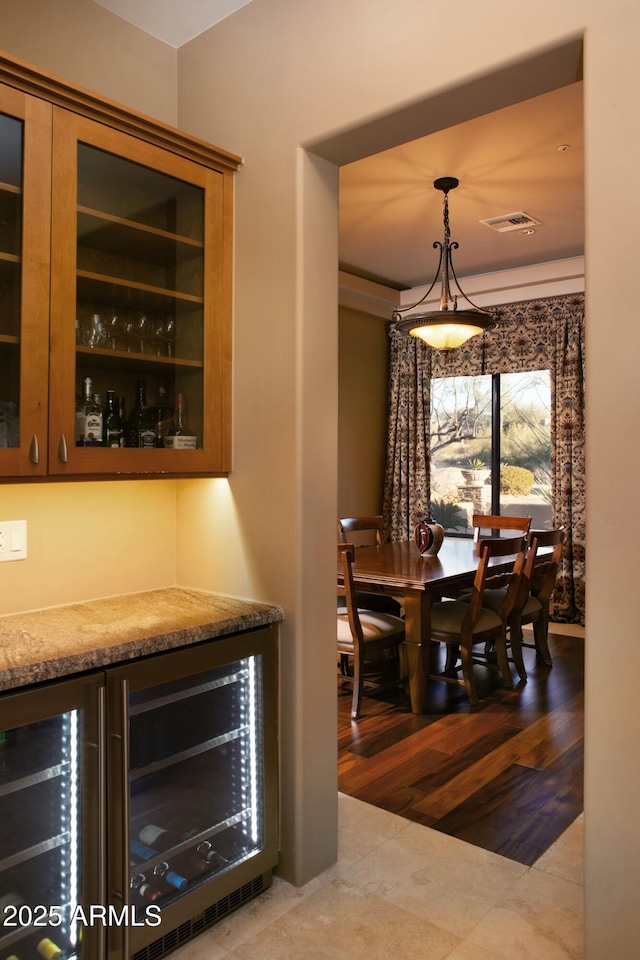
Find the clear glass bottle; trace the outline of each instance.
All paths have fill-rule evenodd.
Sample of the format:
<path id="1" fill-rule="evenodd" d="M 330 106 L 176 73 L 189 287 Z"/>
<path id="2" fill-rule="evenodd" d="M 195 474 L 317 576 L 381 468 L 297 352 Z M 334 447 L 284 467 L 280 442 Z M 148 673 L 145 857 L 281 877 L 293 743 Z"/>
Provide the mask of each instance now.
<path id="1" fill-rule="evenodd" d="M 186 407 L 183 393 L 177 393 L 174 412 L 173 424 L 164 438 L 164 447 L 172 449 L 195 449 L 197 445 L 197 437 L 187 424 L 186 417 Z"/>
<path id="2" fill-rule="evenodd" d="M 75 438 L 76 446 L 85 446 L 85 430 L 86 412 L 87 406 L 92 403 L 93 387 L 93 383 L 92 378 L 88 377 L 83 379 L 83 397 L 76 401 L 75 422 Z"/>
<path id="3" fill-rule="evenodd" d="M 99 394 L 93 394 L 89 401 L 85 406 L 84 435 L 84 446 L 101 446 L 103 441 L 103 415 L 101 399 Z"/>

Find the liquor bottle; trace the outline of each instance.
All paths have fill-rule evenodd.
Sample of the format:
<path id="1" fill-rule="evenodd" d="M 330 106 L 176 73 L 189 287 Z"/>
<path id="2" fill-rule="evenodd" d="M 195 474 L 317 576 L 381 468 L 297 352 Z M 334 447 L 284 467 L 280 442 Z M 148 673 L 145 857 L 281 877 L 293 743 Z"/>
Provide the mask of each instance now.
<path id="1" fill-rule="evenodd" d="M 103 441 L 103 417 L 102 406 L 99 394 L 94 394 L 85 405 L 84 434 L 84 446 L 101 446 Z"/>
<path id="2" fill-rule="evenodd" d="M 173 409 L 169 404 L 166 395 L 166 387 L 160 386 L 158 390 L 158 401 L 153 409 L 156 432 L 156 444 L 159 448 L 164 446 L 164 438 L 173 424 Z"/>
<path id="3" fill-rule="evenodd" d="M 127 421 L 125 427 L 125 446 L 130 447 L 137 447 L 150 448 L 156 446 L 155 423 L 153 417 L 153 411 L 146 405 L 146 385 L 144 380 L 138 380 L 136 389 L 137 404 Z"/>
<path id="4" fill-rule="evenodd" d="M 83 379 L 83 396 L 76 402 L 75 421 L 75 436 L 76 446 L 85 446 L 85 432 L 86 410 L 87 406 L 91 404 L 92 400 L 93 390 L 92 378 L 88 377 Z"/>
<path id="5" fill-rule="evenodd" d="M 106 402 L 103 414 L 103 445 L 110 448 L 119 448 L 121 444 L 122 429 L 119 414 L 115 404 L 116 400 L 114 390 L 107 390 L 106 395 Z"/>
<path id="6" fill-rule="evenodd" d="M 125 427 L 127 419 L 126 416 L 126 399 L 123 395 L 118 398 L 118 413 L 120 424 L 120 446 L 125 447 Z"/>
<path id="7" fill-rule="evenodd" d="M 186 419 L 186 413 L 184 395 L 179 392 L 176 397 L 173 424 L 164 438 L 164 446 L 171 449 L 195 449 L 197 444 L 197 438 L 193 431 L 187 426 Z"/>

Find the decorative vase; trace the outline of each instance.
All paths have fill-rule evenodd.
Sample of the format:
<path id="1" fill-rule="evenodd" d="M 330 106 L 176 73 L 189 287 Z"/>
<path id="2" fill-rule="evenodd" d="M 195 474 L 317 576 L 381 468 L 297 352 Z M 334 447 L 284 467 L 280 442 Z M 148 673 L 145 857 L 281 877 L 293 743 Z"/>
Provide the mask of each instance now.
<path id="1" fill-rule="evenodd" d="M 420 554 L 424 556 L 436 557 L 441 547 L 444 537 L 444 528 L 429 514 L 416 525 L 414 533 L 416 545 Z"/>

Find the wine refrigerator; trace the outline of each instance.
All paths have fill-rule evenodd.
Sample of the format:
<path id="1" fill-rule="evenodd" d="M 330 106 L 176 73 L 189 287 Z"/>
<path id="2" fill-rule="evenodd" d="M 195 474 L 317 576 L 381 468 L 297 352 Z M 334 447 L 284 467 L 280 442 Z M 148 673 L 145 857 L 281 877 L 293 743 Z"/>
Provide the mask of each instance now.
<path id="1" fill-rule="evenodd" d="M 38 686 L 0 697 L 0 960 L 158 960 L 269 887 L 278 856 L 277 735 L 277 629 L 274 625 L 117 665 L 69 680 Z"/>

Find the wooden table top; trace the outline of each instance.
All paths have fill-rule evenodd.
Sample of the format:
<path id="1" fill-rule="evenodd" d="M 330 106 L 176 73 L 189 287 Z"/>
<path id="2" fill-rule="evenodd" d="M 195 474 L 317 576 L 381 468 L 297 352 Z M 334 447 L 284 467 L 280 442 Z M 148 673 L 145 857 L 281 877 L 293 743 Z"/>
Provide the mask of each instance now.
<path id="1" fill-rule="evenodd" d="M 353 568 L 354 580 L 360 583 L 369 583 L 388 587 L 418 590 L 440 590 L 443 585 L 452 586 L 461 580 L 466 585 L 477 568 L 478 560 L 475 543 L 469 538 L 445 538 L 437 557 L 422 557 L 413 541 L 385 543 L 380 546 L 368 546 L 356 547 Z M 511 565 L 514 557 L 502 557 L 495 560 L 492 565 Z"/>

